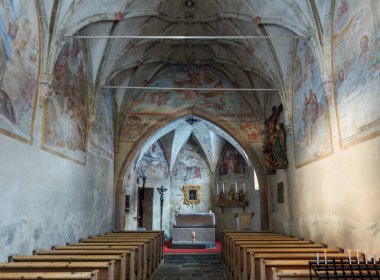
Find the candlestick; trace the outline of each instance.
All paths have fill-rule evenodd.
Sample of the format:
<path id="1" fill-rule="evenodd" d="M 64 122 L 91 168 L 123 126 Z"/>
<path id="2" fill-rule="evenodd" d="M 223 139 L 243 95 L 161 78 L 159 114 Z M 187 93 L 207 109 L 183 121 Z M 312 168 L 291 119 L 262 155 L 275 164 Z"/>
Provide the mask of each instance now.
<path id="1" fill-rule="evenodd" d="M 245 195 L 245 182 L 243 182 L 243 191 Z"/>
<path id="2" fill-rule="evenodd" d="M 368 264 L 367 257 L 367 250 L 364 250 L 364 256 L 365 264 Z"/>
<path id="3" fill-rule="evenodd" d="M 349 264 L 351 265 L 352 264 L 351 259 L 351 250 L 350 249 L 348 250 L 349 256 Z"/>
<path id="4" fill-rule="evenodd" d="M 217 194 L 219 194 L 218 183 L 217 184 Z"/>
<path id="5" fill-rule="evenodd" d="M 326 265 L 327 263 L 327 258 L 326 251 L 324 251 L 324 259 Z"/>
<path id="6" fill-rule="evenodd" d="M 357 264 L 359 264 L 359 252 L 357 249 L 356 252 Z"/>
<path id="7" fill-rule="evenodd" d="M 317 255 L 317 265 L 319 265 L 319 254 L 318 251 L 316 257 Z"/>
<path id="8" fill-rule="evenodd" d="M 223 189 L 223 193 L 225 193 L 225 187 L 224 189 L 225 185 L 224 187 L 224 181 L 222 184 Z"/>
<path id="9" fill-rule="evenodd" d="M 235 193 L 237 193 L 237 184 L 235 180 Z"/>

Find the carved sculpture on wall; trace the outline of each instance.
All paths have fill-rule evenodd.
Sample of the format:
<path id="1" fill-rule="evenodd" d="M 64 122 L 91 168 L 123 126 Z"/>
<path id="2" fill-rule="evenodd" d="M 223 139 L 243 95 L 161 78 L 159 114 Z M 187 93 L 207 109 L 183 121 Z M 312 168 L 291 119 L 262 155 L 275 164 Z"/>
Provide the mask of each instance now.
<path id="1" fill-rule="evenodd" d="M 282 104 L 278 106 L 273 106 L 271 116 L 265 120 L 264 125 L 265 123 L 266 133 L 264 143 L 264 150 L 263 148 L 264 156 L 264 162 L 266 167 L 266 171 L 268 175 L 274 174 L 277 169 L 284 169 L 288 167 L 288 161 L 286 155 L 286 150 L 285 131 L 282 124 L 278 123 L 278 120 L 283 109 Z"/>
<path id="2" fill-rule="evenodd" d="M 183 203 L 187 205 L 196 205 L 200 204 L 201 192 L 201 187 L 198 185 L 184 185 L 181 189 L 181 190 L 183 193 L 184 197 L 184 201 Z"/>

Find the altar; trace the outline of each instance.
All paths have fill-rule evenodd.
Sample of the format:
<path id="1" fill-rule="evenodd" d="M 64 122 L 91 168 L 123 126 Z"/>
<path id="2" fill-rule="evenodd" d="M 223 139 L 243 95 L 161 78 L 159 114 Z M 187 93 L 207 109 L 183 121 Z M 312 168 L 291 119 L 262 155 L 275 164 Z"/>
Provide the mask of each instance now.
<path id="1" fill-rule="evenodd" d="M 172 248 L 183 248 L 187 247 L 198 248 L 215 247 L 215 217 L 214 213 L 175 213 L 175 222 L 173 226 L 172 239 Z"/>

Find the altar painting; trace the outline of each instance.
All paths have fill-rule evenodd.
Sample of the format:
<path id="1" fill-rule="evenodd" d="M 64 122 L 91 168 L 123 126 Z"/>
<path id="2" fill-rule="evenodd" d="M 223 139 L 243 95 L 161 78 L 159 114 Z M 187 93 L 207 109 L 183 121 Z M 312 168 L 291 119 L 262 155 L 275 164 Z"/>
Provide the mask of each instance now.
<path id="1" fill-rule="evenodd" d="M 346 0 L 336 7 L 334 15 L 334 24 L 332 41 L 335 88 L 335 99 L 341 146 L 345 148 L 357 143 L 367 140 L 380 134 L 380 100 L 379 96 L 380 80 L 380 5 L 379 1 L 352 1 Z"/>
<path id="2" fill-rule="evenodd" d="M 31 143 L 32 139 L 37 90 L 37 84 L 39 68 L 39 30 L 38 15 L 34 1 L 29 1 L 16 0 L 12 1 L 0 1 L 0 132 L 17 139 L 26 142 Z"/>
<path id="3" fill-rule="evenodd" d="M 311 47 L 306 44 L 304 40 L 299 40 L 297 44 L 297 51 L 294 68 L 293 87 L 293 130 L 295 148 L 294 151 L 295 155 L 296 167 L 300 167 L 325 157 L 332 154 L 333 148 L 332 149 L 330 122 L 326 98 L 322 86 L 322 80 L 320 67 Z"/>

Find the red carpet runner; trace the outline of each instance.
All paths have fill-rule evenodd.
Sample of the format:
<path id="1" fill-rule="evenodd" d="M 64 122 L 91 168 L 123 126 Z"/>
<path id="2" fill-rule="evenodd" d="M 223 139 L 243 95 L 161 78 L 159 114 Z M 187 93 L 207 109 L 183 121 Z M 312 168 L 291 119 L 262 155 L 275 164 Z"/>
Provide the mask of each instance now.
<path id="1" fill-rule="evenodd" d="M 214 249 L 170 249 L 171 241 L 166 241 L 164 247 L 164 253 L 180 253 L 178 254 L 185 253 L 198 253 L 196 254 L 203 253 L 221 253 L 221 245 L 220 241 L 216 241 L 216 245 L 215 243 L 216 248 Z"/>

